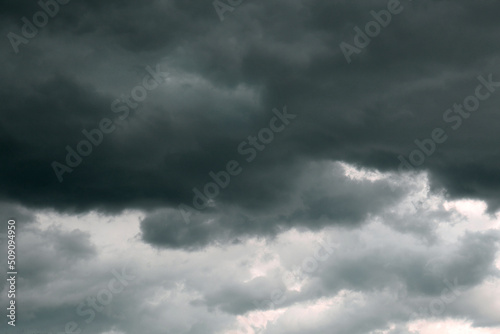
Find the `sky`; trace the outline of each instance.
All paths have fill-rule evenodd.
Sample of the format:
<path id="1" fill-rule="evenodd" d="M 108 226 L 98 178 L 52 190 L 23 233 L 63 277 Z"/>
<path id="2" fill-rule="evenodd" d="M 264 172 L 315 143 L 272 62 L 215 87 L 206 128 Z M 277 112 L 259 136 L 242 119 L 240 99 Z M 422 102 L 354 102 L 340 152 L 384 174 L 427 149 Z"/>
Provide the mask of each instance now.
<path id="1" fill-rule="evenodd" d="M 5 0 L 0 5 L 0 61 L 0 273 L 9 279 L 8 247 L 15 242 L 15 297 L 10 297 L 11 283 L 0 279 L 1 333 L 26 334 L 279 334 L 283 333 L 340 334 L 500 334 L 500 134 L 498 130 L 500 93 L 498 1 L 434 0 L 330 0 L 145 0 L 141 1 L 89 0 Z M 12 299 L 15 303 L 15 323 L 7 316 Z M 15 221 L 15 234 L 10 232 L 11 221 Z"/>

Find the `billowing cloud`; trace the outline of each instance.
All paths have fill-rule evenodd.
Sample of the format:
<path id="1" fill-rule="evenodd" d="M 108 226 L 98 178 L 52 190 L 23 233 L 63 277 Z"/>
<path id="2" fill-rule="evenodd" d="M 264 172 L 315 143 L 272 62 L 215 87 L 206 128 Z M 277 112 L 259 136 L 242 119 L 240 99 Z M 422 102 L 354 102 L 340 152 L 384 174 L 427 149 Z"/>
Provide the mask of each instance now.
<path id="1" fill-rule="evenodd" d="M 499 224 L 496 213 L 500 207 L 498 105 L 500 94 L 498 2 L 373 0 L 363 2 L 307 0 L 254 1 L 236 0 L 196 1 L 176 0 L 114 1 L 23 0 L 1 4 L 0 34 L 4 34 L 0 74 L 0 219 L 16 219 L 18 326 L 0 332 L 89 332 L 101 334 L 170 333 L 266 333 L 433 334 L 439 331 L 500 334 L 500 309 L 494 297 L 499 293 Z M 1 283 L 0 305 L 8 305 L 8 283 Z M 0 250 L 7 255 L 8 233 L 0 230 Z M 0 254 L 1 272 L 7 273 L 7 257 Z"/>
<path id="2" fill-rule="evenodd" d="M 388 5 L 383 1 L 372 1 L 362 4 L 325 4 L 319 1 L 282 1 L 272 4 L 262 2 L 242 3 L 221 23 L 212 5 L 165 0 L 136 3 L 128 2 L 72 2 L 60 7 L 59 12 L 27 45 L 21 44 L 18 55 L 10 48 L 3 48 L 2 92 L 4 107 L 0 118 L 2 150 L 8 159 L 2 166 L 3 197 L 33 206 L 81 211 L 93 208 L 112 211 L 128 208 L 150 208 L 165 205 L 191 204 L 194 187 L 202 186 L 210 180 L 208 172 L 222 170 L 229 160 L 245 161 L 237 149 L 240 143 L 266 126 L 273 115 L 272 109 L 287 105 L 290 112 L 300 117 L 270 143 L 218 199 L 237 207 L 274 205 L 312 162 L 325 160 L 342 161 L 383 170 L 398 170 L 400 154 L 408 161 L 412 152 L 419 149 L 413 141 L 431 138 L 434 128 L 442 129 L 447 141 L 428 146 L 431 153 L 417 169 L 429 170 L 433 186 L 446 188 L 451 196 L 480 198 L 487 201 L 493 211 L 498 207 L 494 148 L 498 132 L 494 124 L 499 74 L 496 68 L 497 48 L 493 42 L 498 30 L 489 15 L 499 5 L 452 2 L 401 3 L 403 11 L 348 64 L 339 47 L 340 42 L 354 43 L 355 26 L 362 27 L 373 18 L 370 10 L 381 11 Z M 98 128 L 103 117 L 116 122 L 117 131 L 110 134 L 71 172 L 63 172 L 61 184 L 52 165 L 54 161 L 67 165 L 67 146 L 76 151 L 79 143 L 86 138 L 82 131 Z M 152 91 L 136 110 L 122 102 L 114 106 L 128 109 L 126 120 L 119 120 L 125 111 L 114 113 L 110 105 L 118 98 L 128 95 L 148 74 L 146 66 L 170 73 L 170 79 Z M 23 15 L 29 18 L 40 8 L 36 6 L 6 5 L 1 31 L 21 33 Z M 481 96 L 488 96 L 475 111 L 445 113 L 456 104 L 470 103 L 478 85 Z"/>

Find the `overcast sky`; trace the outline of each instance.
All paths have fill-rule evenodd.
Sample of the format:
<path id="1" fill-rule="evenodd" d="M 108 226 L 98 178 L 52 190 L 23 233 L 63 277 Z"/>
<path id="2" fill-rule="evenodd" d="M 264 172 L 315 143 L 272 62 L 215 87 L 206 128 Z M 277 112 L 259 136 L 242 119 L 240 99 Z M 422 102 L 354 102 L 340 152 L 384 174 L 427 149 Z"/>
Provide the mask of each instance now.
<path id="1" fill-rule="evenodd" d="M 84 0 L 8 0 L 1 2 L 0 95 L 0 274 L 7 276 L 7 220 L 16 219 L 17 272 L 16 327 L 7 325 L 8 282 L 0 280 L 1 332 L 25 334 L 81 333 L 104 334 L 270 334 L 287 333 L 338 334 L 500 334 L 500 206 L 500 45 L 499 2 L 492 0 L 362 0 L 215 0 Z"/>

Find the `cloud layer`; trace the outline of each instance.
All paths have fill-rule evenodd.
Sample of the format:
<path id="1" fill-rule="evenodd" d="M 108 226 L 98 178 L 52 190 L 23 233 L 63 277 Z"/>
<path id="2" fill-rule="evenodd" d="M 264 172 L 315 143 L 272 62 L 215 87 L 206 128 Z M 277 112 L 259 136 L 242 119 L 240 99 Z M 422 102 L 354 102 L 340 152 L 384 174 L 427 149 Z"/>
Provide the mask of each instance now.
<path id="1" fill-rule="evenodd" d="M 199 1 L 189 0 L 105 1 L 21 0 L 0 5 L 0 33 L 4 35 L 0 74 L 0 219 L 17 219 L 19 250 L 19 327 L 5 332 L 71 332 L 68 328 L 101 334 L 170 333 L 266 333 L 433 334 L 445 328 L 451 333 L 500 334 L 499 277 L 499 223 L 495 214 L 500 208 L 500 161 L 497 105 L 500 101 L 498 2 L 492 1 L 349 1 L 293 0 Z M 376 34 L 369 27 L 383 16 L 387 20 Z M 0 249 L 7 251 L 6 233 L 0 230 Z M 2 283 L 1 305 L 7 304 L 6 283 Z M 357 49 L 346 58 L 342 44 Z M 6 270 L 6 257 L 0 256 L 1 270 Z M 388 20 L 386 9 L 398 8 Z"/>

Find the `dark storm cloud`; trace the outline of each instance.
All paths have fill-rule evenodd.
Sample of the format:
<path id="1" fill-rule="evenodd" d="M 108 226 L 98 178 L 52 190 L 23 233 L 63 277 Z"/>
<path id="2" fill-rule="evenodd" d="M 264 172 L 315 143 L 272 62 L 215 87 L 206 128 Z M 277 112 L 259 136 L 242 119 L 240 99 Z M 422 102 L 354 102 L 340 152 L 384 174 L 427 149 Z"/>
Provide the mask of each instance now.
<path id="1" fill-rule="evenodd" d="M 306 227 L 313 230 L 319 230 L 331 224 L 346 227 L 356 227 L 365 222 L 368 217 L 377 215 L 399 202 L 409 190 L 409 186 L 401 181 L 399 187 L 391 183 L 395 180 L 383 179 L 374 181 L 349 179 L 344 174 L 344 170 L 339 164 L 317 163 L 307 167 L 302 175 L 296 175 L 297 179 L 288 185 L 289 191 L 281 200 L 275 202 L 278 210 L 274 207 L 257 211 L 255 208 L 235 211 L 232 207 L 222 205 L 198 211 L 192 210 L 188 211 L 167 209 L 148 215 L 141 223 L 142 238 L 147 242 L 159 247 L 196 249 L 216 242 L 239 242 L 240 239 L 255 235 L 267 237 L 273 237 L 288 229 Z M 188 216 L 187 221 L 183 215 Z"/>
<path id="2" fill-rule="evenodd" d="M 490 15 L 500 6 L 493 2 L 440 1 L 400 2 L 405 9 L 348 65 L 339 47 L 340 41 L 353 42 L 355 26 L 363 27 L 371 18 L 370 11 L 386 8 L 386 1 L 324 3 L 320 1 L 243 2 L 221 23 L 210 2 L 189 1 L 103 2 L 74 2 L 60 7 L 59 13 L 16 55 L 6 37 L 1 55 L 4 65 L 0 92 L 3 103 L 0 119 L 0 149 L 5 159 L 1 166 L 1 197 L 33 206 L 82 211 L 92 209 L 115 210 L 191 204 L 193 188 L 209 182 L 208 172 L 222 169 L 227 161 L 238 158 L 237 145 L 249 135 L 254 135 L 269 122 L 272 108 L 287 105 L 289 111 L 300 116 L 217 198 L 227 205 L 257 210 L 279 207 L 295 180 L 312 161 L 339 160 L 383 170 L 397 170 L 399 153 L 407 157 L 416 147 L 413 140 L 428 138 L 435 127 L 445 128 L 449 137 L 421 167 L 429 170 L 436 187 L 444 186 L 452 196 L 476 197 L 487 200 L 492 211 L 498 207 L 499 161 L 496 153 L 499 136 L 496 128 L 498 93 L 494 93 L 455 131 L 442 118 L 444 111 L 474 92 L 479 74 L 500 81 L 497 38 L 500 28 Z M 103 117 L 115 118 L 109 104 L 143 79 L 145 66 L 156 64 L 172 73 L 172 81 L 150 94 L 141 107 L 140 115 L 132 114 L 127 127 L 108 136 L 81 165 L 59 183 L 51 165 L 53 161 L 64 163 L 67 145 L 73 148 L 83 139 L 82 130 L 95 128 Z M 333 218 L 357 220 L 364 215 L 349 207 L 349 196 L 342 194 L 320 195 L 308 192 L 303 202 L 318 215 Z M 29 17 L 38 8 L 30 2 L 30 6 L 5 5 L 1 32 L 20 31 L 22 15 Z"/>
<path id="3" fill-rule="evenodd" d="M 263 330 L 267 333 L 370 333 L 409 334 L 411 320 L 465 319 L 492 328 L 500 323 L 494 294 L 500 275 L 498 267 L 499 235 L 484 221 L 476 202 L 470 215 L 459 216 L 460 206 L 445 209 L 443 202 L 461 197 L 486 200 L 492 213 L 500 207 L 499 103 L 500 99 L 500 26 L 497 19 L 500 3 L 493 1 L 401 1 L 402 11 L 348 63 L 339 45 L 343 42 L 354 44 L 356 26 L 362 28 L 373 18 L 369 11 L 386 9 L 388 1 L 245 0 L 220 21 L 212 0 L 70 1 L 15 53 L 6 34 L 22 34 L 23 16 L 30 21 L 40 8 L 36 1 L 5 1 L 0 6 L 1 61 L 0 80 L 0 211 L 2 219 L 16 218 L 19 228 L 19 329 L 61 332 L 68 321 L 76 321 L 86 333 L 225 333 L 249 313 L 274 309 L 264 302 L 278 289 L 287 296 L 275 309 L 285 312 Z M 76 311 L 77 306 L 99 292 L 128 259 L 144 274 L 119 294 L 88 324 Z M 59 183 L 52 162 L 66 163 L 67 147 L 74 149 L 106 117 L 117 127 Z M 430 185 L 424 183 L 422 174 L 398 174 L 400 154 L 409 160 L 418 140 L 430 138 L 435 128 L 442 128 L 447 137 L 416 171 L 426 170 Z M 311 239 L 321 234 L 330 236 L 338 247 L 314 270 L 297 279 L 299 291 L 284 283 L 282 271 L 293 271 L 314 253 Z M 237 147 L 260 133 L 284 107 L 295 116 L 250 163 Z M 205 209 L 179 210 L 194 205 L 195 188 L 204 191 L 205 185 L 233 159 L 243 168 Z M 150 75 L 148 66 L 169 74 L 135 109 L 120 101 L 121 112 L 112 107 L 117 99 L 125 98 Z M 440 297 L 447 286 L 444 279 L 456 282 L 463 295 L 438 316 L 410 316 Z M 446 111 L 478 91 L 489 94 L 476 110 L 451 122 Z M 341 161 L 378 177 L 350 177 Z M 309 315 L 305 325 L 293 316 L 311 306 L 326 309 Z M 416 207 L 412 202 L 427 196 L 431 207 Z M 84 219 L 58 214 L 93 213 Z M 0 283 L 1 301 L 6 301 L 5 283 Z M 79 228 L 80 221 L 103 222 Z M 118 117 L 128 108 L 129 115 L 121 122 Z M 0 273 L 6 268 L 6 257 L 2 256 Z M 6 238 L 0 239 L 0 249 L 6 249 Z M 480 76 L 494 83 L 486 86 Z"/>

